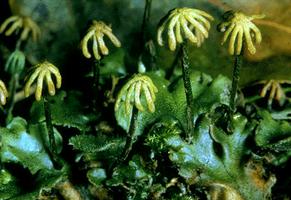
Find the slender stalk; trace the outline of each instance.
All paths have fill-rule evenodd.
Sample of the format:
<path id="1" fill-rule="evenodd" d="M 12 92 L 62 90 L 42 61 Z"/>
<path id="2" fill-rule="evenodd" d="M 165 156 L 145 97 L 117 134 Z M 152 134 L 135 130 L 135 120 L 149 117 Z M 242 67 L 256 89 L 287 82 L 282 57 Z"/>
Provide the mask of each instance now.
<path id="1" fill-rule="evenodd" d="M 193 98 L 191 83 L 190 78 L 190 70 L 188 54 L 185 43 L 182 43 L 181 46 L 182 64 L 183 79 L 185 92 L 187 105 L 186 111 L 187 119 L 187 136 L 188 142 L 190 142 L 192 138 L 194 124 L 193 123 L 193 111 L 192 106 L 194 101 Z"/>
<path id="2" fill-rule="evenodd" d="M 133 143 L 133 139 L 134 133 L 137 127 L 137 123 L 138 111 L 136 107 L 133 107 L 129 130 L 127 135 L 126 142 L 122 155 L 121 162 L 125 161 L 127 159 L 130 152 L 132 148 Z"/>
<path id="3" fill-rule="evenodd" d="M 51 111 L 49 103 L 47 97 L 44 97 L 44 101 L 43 99 L 44 104 L 44 108 L 46 124 L 47 129 L 48 133 L 49 143 L 49 148 L 53 155 L 55 155 L 57 154 L 56 149 L 56 143 L 55 141 L 53 128 L 51 115 Z"/>
<path id="4" fill-rule="evenodd" d="M 98 102 L 98 98 L 99 100 L 98 96 L 97 98 L 98 94 L 99 81 L 100 75 L 100 60 L 96 60 L 98 61 L 94 61 L 93 70 L 93 103 L 92 101 L 93 105 L 93 111 L 97 112 Z"/>
<path id="5" fill-rule="evenodd" d="M 141 30 L 143 35 L 143 42 L 145 45 L 145 43 L 147 39 L 148 23 L 149 25 L 151 10 L 152 0 L 144 0 L 146 1 L 145 6 L 143 18 L 142 26 Z"/>
<path id="6" fill-rule="evenodd" d="M 102 61 L 98 60 L 96 61 L 94 61 L 93 70 L 93 88 L 96 90 L 98 90 L 99 83 L 100 69 L 100 62 Z"/>
<path id="7" fill-rule="evenodd" d="M 230 108 L 233 114 L 235 111 L 235 100 L 238 87 L 238 84 L 240 76 L 240 71 L 242 64 L 242 55 L 237 55 L 235 56 L 234 67 L 233 73 L 232 86 L 230 100 Z"/>
<path id="8" fill-rule="evenodd" d="M 19 39 L 16 44 L 16 49 L 20 49 L 22 41 L 23 40 Z"/>
<path id="9" fill-rule="evenodd" d="M 149 27 L 149 25 L 151 13 L 152 0 L 145 0 L 145 5 L 143 19 L 141 30 L 141 44 L 140 44 L 142 48 L 141 51 L 141 59 L 149 68 L 149 70 L 156 70 L 157 66 L 156 65 L 156 52 L 154 44 L 152 41 L 150 32 Z"/>
<path id="10" fill-rule="evenodd" d="M 52 160 L 53 164 L 56 169 L 61 169 L 65 164 L 64 160 L 63 160 L 58 156 L 57 149 L 56 141 L 55 140 L 53 127 L 51 114 L 51 110 L 49 102 L 46 95 L 45 97 L 44 95 L 43 101 L 45 116 L 46 125 L 48 133 L 49 145 L 49 147 L 44 146 Z"/>
<path id="11" fill-rule="evenodd" d="M 14 98 L 16 93 L 16 89 L 18 85 L 19 81 L 19 74 L 13 74 L 11 78 L 9 84 L 9 96 L 8 107 L 6 120 L 6 124 L 7 124 L 11 121 L 13 117 L 12 113 L 15 103 Z"/>
<path id="12" fill-rule="evenodd" d="M 15 103 L 15 99 L 16 90 L 18 86 L 19 82 L 19 74 L 17 73 L 12 75 L 9 84 L 9 94 L 8 107 L 6 119 L 6 124 L 7 124 L 11 121 L 13 117 L 12 113 Z M 16 50 L 18 50 L 20 49 L 22 40 L 20 39 L 19 39 L 16 44 Z"/>

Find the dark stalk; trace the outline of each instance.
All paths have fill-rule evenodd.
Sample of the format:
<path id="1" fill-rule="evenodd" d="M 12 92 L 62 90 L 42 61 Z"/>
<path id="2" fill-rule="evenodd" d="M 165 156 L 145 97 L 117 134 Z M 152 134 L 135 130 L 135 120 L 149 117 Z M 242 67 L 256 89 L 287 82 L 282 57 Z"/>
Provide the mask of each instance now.
<path id="1" fill-rule="evenodd" d="M 187 138 L 188 142 L 191 142 L 193 133 L 193 126 L 194 128 L 193 119 L 193 113 L 192 106 L 194 101 L 193 98 L 191 83 L 190 76 L 190 68 L 188 54 L 185 43 L 182 43 L 181 46 L 182 65 L 183 79 L 185 92 L 187 105 L 186 109 L 187 125 L 187 131 L 186 129 L 187 134 Z"/>
<path id="2" fill-rule="evenodd" d="M 242 64 L 242 56 L 241 54 L 239 55 L 235 55 L 234 67 L 233 74 L 232 85 L 230 99 L 230 108 L 232 113 L 236 112 L 235 111 L 235 102 L 238 86 L 240 75 L 240 71 Z"/>
<path id="3" fill-rule="evenodd" d="M 12 74 L 9 84 L 9 93 L 8 108 L 6 118 L 6 124 L 7 124 L 11 121 L 13 117 L 12 112 L 15 104 L 14 99 L 17 87 L 18 87 L 19 81 L 19 75 L 17 72 L 16 74 Z M 19 39 L 16 44 L 16 48 L 18 51 L 21 47 L 22 41 L 23 40 Z"/>
<path id="4" fill-rule="evenodd" d="M 147 39 L 148 33 L 147 35 L 148 31 L 148 26 L 150 19 L 151 10 L 152 0 L 144 0 L 146 1 L 145 6 L 143 18 L 142 27 L 141 29 L 142 33 L 143 45 L 145 45 Z"/>
<path id="5" fill-rule="evenodd" d="M 47 98 L 47 96 L 44 96 L 43 101 L 45 117 L 46 125 L 48 136 L 49 142 L 48 153 L 52 159 L 54 165 L 56 169 L 62 169 L 60 168 L 64 165 L 64 161 L 58 157 L 56 141 L 55 140 L 53 127 L 51 114 L 51 110 L 50 106 L 49 101 Z"/>
<path id="6" fill-rule="evenodd" d="M 55 155 L 57 154 L 56 149 L 56 143 L 55 141 L 53 127 L 51 115 L 51 111 L 48 99 L 46 98 L 48 97 L 44 97 L 43 101 L 44 105 L 44 109 L 45 115 L 46 125 L 48 133 L 49 143 L 49 148 L 53 155 Z"/>
<path id="7" fill-rule="evenodd" d="M 96 90 L 98 90 L 99 83 L 100 69 L 100 62 L 102 61 L 98 60 L 96 61 L 94 61 L 93 70 L 93 88 Z"/>
<path id="8" fill-rule="evenodd" d="M 134 105 L 132 111 L 132 116 L 131 118 L 129 130 L 127 134 L 126 143 L 124 147 L 123 154 L 122 152 L 122 157 L 120 161 L 123 162 L 127 159 L 130 152 L 132 148 L 134 136 L 135 130 L 136 132 L 137 125 L 138 111 L 136 107 Z"/>
<path id="9" fill-rule="evenodd" d="M 115 168 L 126 161 L 132 149 L 134 138 L 134 133 L 137 127 L 138 110 L 137 109 L 134 105 L 132 111 L 132 116 L 130 122 L 129 130 L 127 134 L 126 141 L 125 145 L 119 159 L 116 160 L 109 169 L 109 170 L 108 174 L 111 176 L 113 172 L 114 168 Z"/>
<path id="10" fill-rule="evenodd" d="M 96 61 L 94 61 L 93 68 L 93 87 L 92 85 L 93 89 L 93 111 L 97 112 L 98 102 L 98 89 L 99 85 L 100 71 L 100 62 L 102 61 L 98 60 Z"/>
<path id="11" fill-rule="evenodd" d="M 53 154 L 56 154 L 56 147 L 57 147 L 54 135 L 54 129 L 52 121 L 51 111 L 49 103 L 47 97 L 44 97 L 43 99 L 43 103 L 45 118 L 46 126 L 48 134 L 50 149 Z"/>
<path id="12" fill-rule="evenodd" d="M 56 141 L 54 135 L 54 133 L 52 121 L 51 110 L 49 101 L 47 97 L 49 95 L 45 95 L 43 99 L 44 111 L 45 115 L 45 119 L 48 136 L 49 141 L 49 145 L 47 148 L 46 144 L 44 147 L 48 154 L 51 158 L 54 166 L 56 169 L 60 169 L 66 165 L 65 161 L 61 158 L 58 155 Z"/>
<path id="13" fill-rule="evenodd" d="M 141 54 L 142 61 L 145 62 L 146 65 L 148 65 L 150 70 L 155 70 L 156 68 L 156 64 L 155 66 L 156 60 L 156 53 L 155 46 L 152 40 L 151 41 L 151 37 L 149 29 L 149 25 L 151 13 L 152 0 L 145 0 L 145 5 L 143 19 L 141 30 L 141 44 L 140 44 L 142 49 Z"/>

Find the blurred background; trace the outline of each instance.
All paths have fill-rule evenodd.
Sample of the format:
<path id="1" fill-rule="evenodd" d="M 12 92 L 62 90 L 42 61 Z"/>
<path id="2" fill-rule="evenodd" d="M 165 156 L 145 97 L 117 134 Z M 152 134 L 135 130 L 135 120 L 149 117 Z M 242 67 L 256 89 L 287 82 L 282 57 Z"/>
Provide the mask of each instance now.
<path id="1" fill-rule="evenodd" d="M 137 72 L 138 58 L 142 48 L 139 41 L 140 39 L 145 0 L 3 0 L 0 4 L 0 23 L 10 16 L 15 15 L 29 16 L 37 22 L 42 32 L 41 39 L 37 42 L 28 41 L 24 47 L 29 63 L 27 67 L 47 59 L 58 66 L 61 70 L 65 80 L 65 85 L 75 86 L 75 80 L 82 73 L 90 72 L 90 63 L 84 58 L 80 49 L 80 42 L 92 20 L 102 20 L 111 25 L 114 32 L 122 43 L 122 49 L 110 48 L 110 56 L 103 60 L 103 66 L 102 73 L 108 74 L 132 72 Z M 156 31 L 159 20 L 170 10 L 177 7 L 190 7 L 204 10 L 214 16 L 209 37 L 200 48 L 189 44 L 191 67 L 215 76 L 221 73 L 231 78 L 233 58 L 226 53 L 228 44 L 220 45 L 222 34 L 217 31 L 216 27 L 220 20 L 221 15 L 229 9 L 240 10 L 250 15 L 255 14 L 265 14 L 266 18 L 254 21 L 262 32 L 263 40 L 261 45 L 257 46 L 257 52 L 254 56 L 246 55 L 244 61 L 240 83 L 243 86 L 258 80 L 269 79 L 291 80 L 291 0 L 194 0 L 152 0 L 152 7 L 148 31 L 157 49 L 157 68 L 169 69 L 172 64 L 176 54 L 167 50 L 167 46 L 159 48 L 156 42 Z M 14 50 L 18 36 L 7 37 L 0 34 L 0 66 L 4 66 L 5 62 L 10 52 Z"/>

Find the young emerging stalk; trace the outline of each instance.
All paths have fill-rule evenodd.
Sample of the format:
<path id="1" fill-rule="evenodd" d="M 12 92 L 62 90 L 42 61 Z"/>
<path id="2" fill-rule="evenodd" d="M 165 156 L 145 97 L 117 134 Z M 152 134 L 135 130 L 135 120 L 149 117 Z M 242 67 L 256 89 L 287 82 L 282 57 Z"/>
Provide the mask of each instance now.
<path id="1" fill-rule="evenodd" d="M 21 41 L 20 39 L 17 43 L 15 51 L 11 53 L 5 65 L 5 71 L 9 73 L 11 76 L 11 78 L 9 82 L 9 91 L 10 97 L 8 100 L 8 106 L 6 120 L 6 124 L 8 124 L 11 120 L 13 117 L 12 113 L 14 106 L 15 102 L 14 99 L 15 95 L 19 82 L 19 76 L 22 71 L 23 71 L 25 64 L 25 56 L 23 52 L 17 49 L 21 48 L 20 47 Z"/>
<path id="2" fill-rule="evenodd" d="M 146 4 L 145 2 L 145 7 L 144 12 L 142 26 L 142 31 L 141 29 L 143 36 L 143 41 L 146 41 L 147 39 L 148 23 L 149 25 L 151 10 L 152 0 L 145 0 Z"/>
<path id="3" fill-rule="evenodd" d="M 8 106 L 6 120 L 6 124 L 7 124 L 12 120 L 13 116 L 12 112 L 13 112 L 14 107 L 15 103 L 14 99 L 17 87 L 18 87 L 19 79 L 19 74 L 16 74 L 12 76 L 9 82 L 9 92 L 10 96 L 8 102 Z"/>
<path id="4" fill-rule="evenodd" d="M 177 44 L 181 44 L 180 50 L 177 54 L 177 57 L 181 57 L 182 65 L 183 77 L 186 100 L 187 105 L 186 110 L 187 128 L 186 132 L 187 136 L 187 139 L 190 143 L 193 134 L 193 130 L 194 126 L 193 121 L 193 107 L 192 109 L 193 101 L 193 97 L 190 76 L 190 68 L 188 56 L 185 39 L 195 44 L 196 44 L 199 48 L 206 38 L 208 38 L 208 32 L 210 28 L 210 24 L 209 20 L 213 20 L 213 17 L 207 13 L 201 10 L 188 8 L 177 8 L 172 10 L 160 21 L 159 26 L 157 33 L 157 40 L 159 45 L 163 46 L 163 41 L 162 36 L 166 28 L 167 30 L 169 48 L 172 52 L 176 50 Z M 173 72 L 177 63 L 178 63 L 178 59 L 175 59 L 174 64 L 167 75 L 168 80 Z"/>
<path id="5" fill-rule="evenodd" d="M 145 63 L 149 70 L 156 70 L 156 50 L 155 45 L 152 40 L 151 35 L 149 28 L 149 25 L 151 13 L 152 0 L 145 0 L 145 7 L 144 12 L 142 25 L 141 30 L 141 49 L 140 62 L 145 62 Z"/>
<path id="6" fill-rule="evenodd" d="M 229 37 L 230 38 L 228 50 L 229 54 L 235 56 L 234 68 L 233 75 L 231 93 L 229 105 L 232 113 L 236 112 L 235 111 L 235 104 L 236 96 L 240 74 L 240 70 L 242 65 L 242 59 L 244 46 L 248 50 L 250 54 L 255 54 L 256 49 L 253 43 L 253 38 L 255 38 L 255 43 L 259 44 L 261 42 L 262 38 L 260 31 L 257 27 L 252 21 L 254 19 L 260 19 L 264 17 L 263 15 L 259 15 L 247 16 L 241 12 L 228 11 L 222 15 L 223 21 L 218 26 L 218 31 L 225 33 L 222 40 L 223 45 Z"/>

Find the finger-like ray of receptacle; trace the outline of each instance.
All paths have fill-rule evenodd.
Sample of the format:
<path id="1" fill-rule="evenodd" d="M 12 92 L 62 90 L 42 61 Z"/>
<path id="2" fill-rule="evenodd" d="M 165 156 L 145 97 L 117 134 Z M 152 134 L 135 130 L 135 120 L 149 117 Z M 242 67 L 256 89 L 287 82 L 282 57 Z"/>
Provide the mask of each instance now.
<path id="1" fill-rule="evenodd" d="M 156 87 L 150 78 L 148 78 L 148 80 L 147 84 L 152 96 L 154 101 L 155 101 L 155 97 L 156 99 L 155 94 L 155 93 L 159 92 L 158 91 L 157 87 Z"/>
<path id="2" fill-rule="evenodd" d="M 202 34 L 203 34 L 205 38 L 208 38 L 208 32 L 205 28 L 205 27 L 202 26 L 198 21 L 187 15 L 185 17 L 187 21 L 189 21 L 195 28 L 199 29 Z"/>
<path id="3" fill-rule="evenodd" d="M 252 30 L 253 31 L 255 36 L 255 40 L 257 44 L 261 42 L 262 40 L 262 36 L 260 31 L 255 24 L 251 23 L 249 23 L 250 30 Z"/>
<path id="4" fill-rule="evenodd" d="M 244 26 L 244 31 L 245 39 L 247 46 L 247 48 L 251 54 L 255 54 L 256 50 L 253 43 L 250 35 L 250 31 L 249 27 Z"/>
<path id="5" fill-rule="evenodd" d="M 93 54 L 95 58 L 95 59 L 100 60 L 101 58 L 101 57 L 98 50 L 98 45 L 96 36 L 93 36 L 93 43 L 92 44 Z"/>
<path id="6" fill-rule="evenodd" d="M 150 92 L 151 96 L 154 102 L 156 99 L 155 93 L 157 93 L 158 92 L 156 87 L 154 85 L 150 84 L 147 86 Z"/>
<path id="7" fill-rule="evenodd" d="M 0 101 L 2 105 L 5 105 L 6 103 L 6 99 L 8 96 L 8 92 L 4 83 L 1 79 L 0 81 Z"/>
<path id="8" fill-rule="evenodd" d="M 280 83 L 277 82 L 276 84 L 277 86 L 276 85 L 277 89 L 277 90 L 275 98 L 276 100 L 281 101 L 279 100 L 285 97 L 285 94 L 280 84 Z"/>
<path id="9" fill-rule="evenodd" d="M 24 27 L 24 28 L 21 34 L 20 39 L 22 40 L 26 40 L 30 31 L 31 31 L 31 29 L 27 27 Z"/>
<path id="10" fill-rule="evenodd" d="M 228 28 L 227 26 L 227 29 L 224 34 L 223 37 L 221 44 L 224 44 L 228 38 L 230 34 L 233 30 L 235 28 L 235 24 L 231 24 Z"/>
<path id="11" fill-rule="evenodd" d="M 274 99 L 277 88 L 277 86 L 275 82 L 273 82 L 272 86 L 271 84 L 270 96 L 269 94 L 269 99 Z"/>
<path id="12" fill-rule="evenodd" d="M 9 23 L 13 22 L 14 21 L 19 20 L 19 17 L 17 16 L 13 16 L 11 17 L 10 17 L 3 22 L 0 28 L 0 33 L 1 33 L 5 30 Z"/>
<path id="13" fill-rule="evenodd" d="M 125 110 L 128 115 L 129 115 L 132 107 L 132 105 L 131 101 L 133 101 L 134 93 L 135 85 L 137 84 L 133 83 L 135 84 L 131 84 L 126 94 L 125 103 Z"/>
<path id="14" fill-rule="evenodd" d="M 147 85 L 143 84 L 142 86 L 146 99 L 146 100 L 148 107 L 149 110 L 152 114 L 155 110 L 155 108 L 154 101 L 155 97 L 152 97 L 151 92 L 150 93 L 149 89 Z"/>
<path id="15" fill-rule="evenodd" d="M 105 44 L 104 39 L 103 40 L 104 35 L 103 34 L 98 37 L 97 38 L 100 50 L 103 55 L 108 55 L 109 51 Z"/>
<path id="16" fill-rule="evenodd" d="M 82 51 L 85 57 L 87 58 L 91 58 L 91 54 L 89 53 L 88 46 L 87 47 L 89 39 L 94 35 L 94 31 L 89 31 L 85 36 L 82 41 L 81 44 Z"/>
<path id="17" fill-rule="evenodd" d="M 47 72 L 45 75 L 46 82 L 48 89 L 48 91 L 51 96 L 55 95 L 55 88 L 54 84 L 52 80 L 51 73 Z"/>
<path id="18" fill-rule="evenodd" d="M 32 36 L 33 40 L 35 41 L 39 38 L 41 34 L 41 30 L 40 29 L 37 25 L 36 23 L 35 25 L 35 23 L 31 21 Z"/>
<path id="19" fill-rule="evenodd" d="M 260 93 L 261 98 L 262 97 L 265 97 L 267 92 L 269 89 L 271 85 L 271 81 L 269 81 L 263 88 Z"/>
<path id="20" fill-rule="evenodd" d="M 53 76 L 54 75 L 56 79 L 56 88 L 60 88 L 62 83 L 62 78 L 60 73 L 58 69 L 58 67 L 57 69 L 54 65 L 50 64 L 49 71 L 52 72 Z"/>
<path id="21" fill-rule="evenodd" d="M 42 95 L 43 83 L 45 74 L 49 71 L 45 70 L 42 70 L 44 71 L 41 71 L 37 79 L 36 91 L 35 92 L 35 97 L 37 101 L 40 101 Z"/>
<path id="22" fill-rule="evenodd" d="M 175 32 L 176 38 L 178 43 L 182 43 L 183 41 L 182 35 L 181 32 L 181 25 L 179 21 L 179 19 L 176 23 L 175 28 Z"/>
<path id="23" fill-rule="evenodd" d="M 236 55 L 240 55 L 242 50 L 243 40 L 243 28 L 241 27 L 239 27 L 239 30 L 237 36 L 236 51 Z"/>
<path id="24" fill-rule="evenodd" d="M 15 30 L 21 27 L 22 27 L 23 22 L 22 19 L 18 19 L 20 20 L 15 21 L 12 25 L 5 33 L 6 36 L 10 36 Z"/>
<path id="25" fill-rule="evenodd" d="M 4 96 L 6 95 L 0 92 L 0 101 L 2 105 L 5 105 L 6 104 L 6 100 L 7 96 Z"/>
<path id="26" fill-rule="evenodd" d="M 39 67 L 37 68 L 36 69 L 29 78 L 25 85 L 24 90 L 25 97 L 28 97 L 30 93 L 30 88 L 32 84 L 38 76 L 40 72 L 41 68 Z"/>
<path id="27" fill-rule="evenodd" d="M 168 27 L 168 42 L 170 50 L 173 51 L 176 49 L 176 37 L 174 31 L 174 27 L 179 18 L 179 16 L 174 16 L 170 21 Z"/>
<path id="28" fill-rule="evenodd" d="M 142 83 L 143 82 L 139 81 L 136 83 L 134 95 L 135 99 L 135 105 L 139 111 L 144 111 L 144 107 L 142 106 L 140 98 L 141 98 L 141 87 Z"/>
<path id="29" fill-rule="evenodd" d="M 157 41 L 160 46 L 161 46 L 165 45 L 163 43 L 162 35 L 164 31 L 165 27 L 165 23 L 163 23 L 162 26 L 159 27 L 157 31 Z"/>
<path id="30" fill-rule="evenodd" d="M 195 13 L 197 13 L 197 16 L 202 16 L 209 19 L 210 20 L 214 20 L 214 19 L 211 15 L 204 11 L 198 9 L 194 9 Z"/>
<path id="31" fill-rule="evenodd" d="M 116 47 L 121 47 L 121 43 L 120 42 L 117 38 L 118 37 L 114 37 L 116 36 L 112 34 L 113 33 L 105 29 L 104 31 L 103 29 L 103 33 L 108 36 L 108 37 L 111 41 Z"/>
<path id="32" fill-rule="evenodd" d="M 197 38 L 197 46 L 200 47 L 203 42 L 205 38 L 204 36 L 199 29 L 195 29 L 195 34 Z"/>
<path id="33" fill-rule="evenodd" d="M 234 55 L 235 43 L 239 30 L 239 26 L 238 26 L 234 28 L 231 35 L 229 43 L 229 47 L 228 50 L 231 55 Z"/>
<path id="34" fill-rule="evenodd" d="M 200 15 L 195 14 L 197 13 L 193 14 L 195 13 L 189 13 L 189 16 L 195 19 L 197 19 L 197 21 L 199 21 L 203 23 L 207 30 L 209 30 L 211 26 L 209 21 L 202 16 Z"/>
<path id="35" fill-rule="evenodd" d="M 197 43 L 197 39 L 188 27 L 186 19 L 182 16 L 180 16 L 181 21 L 180 22 L 182 26 L 184 33 L 187 39 L 188 39 L 193 43 Z"/>

